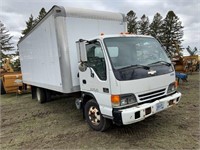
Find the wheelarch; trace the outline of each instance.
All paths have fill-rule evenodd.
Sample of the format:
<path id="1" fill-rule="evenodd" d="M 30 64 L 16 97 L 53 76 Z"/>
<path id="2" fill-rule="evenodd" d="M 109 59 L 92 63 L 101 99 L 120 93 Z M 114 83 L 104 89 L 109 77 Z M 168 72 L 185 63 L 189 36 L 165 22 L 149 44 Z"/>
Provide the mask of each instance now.
<path id="1" fill-rule="evenodd" d="M 83 114 L 83 118 L 85 118 L 84 109 L 85 104 L 90 100 L 92 99 L 96 101 L 97 103 L 98 105 L 98 103 L 94 95 L 90 93 L 84 92 L 82 94 L 82 106 L 83 110 L 82 108 Z"/>
<path id="2" fill-rule="evenodd" d="M 84 92 L 82 95 L 82 104 L 83 118 L 87 120 L 85 116 L 85 105 L 88 101 L 92 99 L 93 100 L 98 104 L 96 105 L 99 105 L 98 102 L 95 97 L 92 93 L 88 93 Z M 110 118 L 104 117 L 104 116 L 101 112 L 101 110 L 99 106 L 99 110 L 102 116 L 101 118 L 105 121 L 104 122 L 102 128 L 97 130 L 98 129 L 94 129 L 92 126 L 93 129 L 98 131 L 102 131 L 102 132 L 109 128 L 112 122 Z"/>

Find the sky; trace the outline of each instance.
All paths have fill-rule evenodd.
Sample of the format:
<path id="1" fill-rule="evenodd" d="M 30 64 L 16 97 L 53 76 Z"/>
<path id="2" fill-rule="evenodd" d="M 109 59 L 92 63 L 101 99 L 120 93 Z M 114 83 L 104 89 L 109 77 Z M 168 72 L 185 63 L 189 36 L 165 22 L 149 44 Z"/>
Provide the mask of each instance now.
<path id="1" fill-rule="evenodd" d="M 51 9 L 53 5 L 57 5 L 67 7 L 73 7 L 90 9 L 99 10 L 105 11 L 118 12 L 126 14 L 132 9 L 135 13 L 139 20 L 143 14 L 149 17 L 150 23 L 157 12 L 160 13 L 163 18 L 165 18 L 168 11 L 172 10 L 178 16 L 184 27 L 184 33 L 182 45 L 185 49 L 188 45 L 192 48 L 197 47 L 200 51 L 200 22 L 199 18 L 200 12 L 200 0 L 140 0 L 0 0 L 0 20 L 4 25 L 9 32 L 13 37 L 12 42 L 16 45 L 21 35 L 21 31 L 26 28 L 26 23 L 31 14 L 36 18 L 38 14 L 42 7 L 47 11 Z M 184 51 L 184 54 L 187 55 L 187 51 Z"/>

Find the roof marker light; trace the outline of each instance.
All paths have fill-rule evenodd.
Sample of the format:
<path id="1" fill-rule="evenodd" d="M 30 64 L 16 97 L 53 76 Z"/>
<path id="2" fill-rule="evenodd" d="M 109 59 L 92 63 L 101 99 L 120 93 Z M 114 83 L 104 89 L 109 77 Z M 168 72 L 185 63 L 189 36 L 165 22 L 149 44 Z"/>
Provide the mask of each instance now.
<path id="1" fill-rule="evenodd" d="M 122 32 L 119 34 L 123 35 L 127 35 L 131 33 L 127 32 Z"/>

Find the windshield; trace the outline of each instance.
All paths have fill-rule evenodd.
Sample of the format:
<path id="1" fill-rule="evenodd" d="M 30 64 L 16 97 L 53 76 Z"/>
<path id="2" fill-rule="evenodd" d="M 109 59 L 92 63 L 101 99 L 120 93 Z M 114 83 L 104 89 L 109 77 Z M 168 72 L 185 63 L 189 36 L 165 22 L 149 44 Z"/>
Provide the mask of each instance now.
<path id="1" fill-rule="evenodd" d="M 158 62 L 162 62 L 171 63 L 165 52 L 158 41 L 153 38 L 149 37 L 114 37 L 110 38 L 105 38 L 104 41 L 106 47 L 111 60 L 112 66 L 113 64 L 114 69 L 118 69 L 125 68 L 129 66 L 145 66 L 158 64 Z"/>

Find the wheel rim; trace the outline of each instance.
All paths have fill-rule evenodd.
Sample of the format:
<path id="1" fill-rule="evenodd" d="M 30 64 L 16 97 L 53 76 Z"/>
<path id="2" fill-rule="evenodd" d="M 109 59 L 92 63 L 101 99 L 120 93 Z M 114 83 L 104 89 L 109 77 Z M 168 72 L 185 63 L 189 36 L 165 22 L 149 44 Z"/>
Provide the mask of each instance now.
<path id="1" fill-rule="evenodd" d="M 96 126 L 98 126 L 100 123 L 100 113 L 98 109 L 94 106 L 91 106 L 88 112 L 89 119 L 92 124 Z"/>

